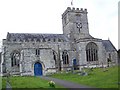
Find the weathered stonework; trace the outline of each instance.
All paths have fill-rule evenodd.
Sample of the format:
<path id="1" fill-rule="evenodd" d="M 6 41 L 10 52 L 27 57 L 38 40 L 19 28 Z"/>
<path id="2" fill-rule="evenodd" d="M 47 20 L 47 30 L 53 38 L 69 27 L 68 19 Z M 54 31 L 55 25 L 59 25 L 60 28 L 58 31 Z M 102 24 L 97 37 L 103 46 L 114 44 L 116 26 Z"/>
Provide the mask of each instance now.
<path id="1" fill-rule="evenodd" d="M 62 15 L 63 30 L 63 34 L 41 34 L 37 33 L 37 34 L 30 33 L 24 34 L 26 33 L 8 33 L 6 39 L 3 39 L 3 47 L 2 56 L 1 67 L 2 67 L 1 71 L 3 75 L 8 71 L 11 71 L 12 74 L 16 73 L 19 75 L 31 75 L 33 76 L 39 71 L 43 74 L 40 75 L 45 75 L 48 73 L 54 73 L 60 70 L 64 70 L 71 69 L 72 66 L 73 68 L 74 58 L 76 61 L 76 65 L 78 69 L 82 66 L 86 66 L 90 65 L 91 66 L 95 65 L 98 66 L 103 65 L 107 65 L 108 59 L 109 57 L 113 63 L 117 64 L 117 51 L 110 41 L 111 40 L 105 40 L 99 39 L 92 37 L 89 33 L 88 21 L 87 16 L 87 9 L 72 8 L 68 7 Z M 14 60 L 17 60 L 17 58 L 15 59 L 14 53 L 15 51 L 20 53 L 19 57 L 18 58 L 19 62 L 18 66 Z M 40 70 L 37 71 L 36 72 L 36 68 L 35 64 L 38 63 L 42 66 Z M 86 48 L 88 44 L 96 46 L 97 48 L 91 47 L 90 50 Z M 64 50 L 68 52 L 65 54 Z"/>

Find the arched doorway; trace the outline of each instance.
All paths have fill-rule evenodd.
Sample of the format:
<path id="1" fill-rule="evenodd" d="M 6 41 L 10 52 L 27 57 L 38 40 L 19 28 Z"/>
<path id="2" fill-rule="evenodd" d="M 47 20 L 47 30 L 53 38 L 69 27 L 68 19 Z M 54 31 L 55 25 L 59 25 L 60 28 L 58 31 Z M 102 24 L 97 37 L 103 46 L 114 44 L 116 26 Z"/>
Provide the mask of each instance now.
<path id="1" fill-rule="evenodd" d="M 34 75 L 37 76 L 41 76 L 43 74 L 42 71 L 42 64 L 38 62 L 34 64 Z"/>
<path id="2" fill-rule="evenodd" d="M 77 68 L 77 63 L 76 59 L 73 59 L 73 65 L 75 71 Z"/>
<path id="3" fill-rule="evenodd" d="M 73 59 L 73 65 L 76 66 L 77 64 L 76 59 Z"/>

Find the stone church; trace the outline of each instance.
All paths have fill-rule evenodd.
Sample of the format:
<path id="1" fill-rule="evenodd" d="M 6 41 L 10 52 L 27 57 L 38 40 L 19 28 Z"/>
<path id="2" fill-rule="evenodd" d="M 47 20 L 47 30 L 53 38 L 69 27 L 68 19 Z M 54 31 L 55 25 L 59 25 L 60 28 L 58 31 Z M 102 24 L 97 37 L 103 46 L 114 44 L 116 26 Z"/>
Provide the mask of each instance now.
<path id="1" fill-rule="evenodd" d="M 23 75 L 27 75 L 38 76 L 45 75 L 49 73 L 54 73 L 58 71 L 64 70 L 79 69 L 84 66 L 84 67 L 89 66 L 94 67 L 107 66 L 108 62 L 112 62 L 117 65 L 117 59 L 118 61 L 117 55 L 117 51 L 115 47 L 113 45 L 110 40 L 104 40 L 96 38 L 95 38 L 89 34 L 89 29 L 87 13 L 87 9 L 80 8 L 74 8 L 68 7 L 64 12 L 62 15 L 62 22 L 63 34 L 51 34 L 31 33 L 9 33 L 8 31 L 6 39 L 3 39 L 3 47 L 2 52 L 1 71 L 3 76 L 5 72 L 10 72 L 14 74 Z"/>

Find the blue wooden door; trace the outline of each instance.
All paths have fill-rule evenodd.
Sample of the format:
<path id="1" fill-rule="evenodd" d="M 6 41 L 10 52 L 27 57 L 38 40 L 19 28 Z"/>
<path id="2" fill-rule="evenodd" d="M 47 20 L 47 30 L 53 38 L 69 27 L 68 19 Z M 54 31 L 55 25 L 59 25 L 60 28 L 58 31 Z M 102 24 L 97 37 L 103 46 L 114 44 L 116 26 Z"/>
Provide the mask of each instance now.
<path id="1" fill-rule="evenodd" d="M 35 63 L 34 66 L 34 75 L 37 76 L 41 76 L 42 74 L 42 67 L 41 63 Z"/>
<path id="2" fill-rule="evenodd" d="M 73 59 L 73 66 L 76 66 L 77 64 L 76 59 Z"/>
<path id="3" fill-rule="evenodd" d="M 74 70 L 78 69 L 76 67 L 77 63 L 76 59 L 73 59 L 73 64 Z"/>

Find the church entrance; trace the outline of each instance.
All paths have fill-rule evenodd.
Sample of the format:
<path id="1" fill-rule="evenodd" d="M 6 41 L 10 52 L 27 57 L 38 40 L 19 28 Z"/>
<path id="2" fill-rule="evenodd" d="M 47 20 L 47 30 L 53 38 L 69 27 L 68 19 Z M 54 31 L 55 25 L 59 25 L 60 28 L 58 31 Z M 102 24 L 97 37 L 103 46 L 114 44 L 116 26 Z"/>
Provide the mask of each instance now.
<path id="1" fill-rule="evenodd" d="M 73 59 L 73 64 L 74 70 L 77 70 L 77 63 L 76 59 Z"/>
<path id="2" fill-rule="evenodd" d="M 38 62 L 34 64 L 34 75 L 37 76 L 41 76 L 42 74 L 42 64 Z"/>

